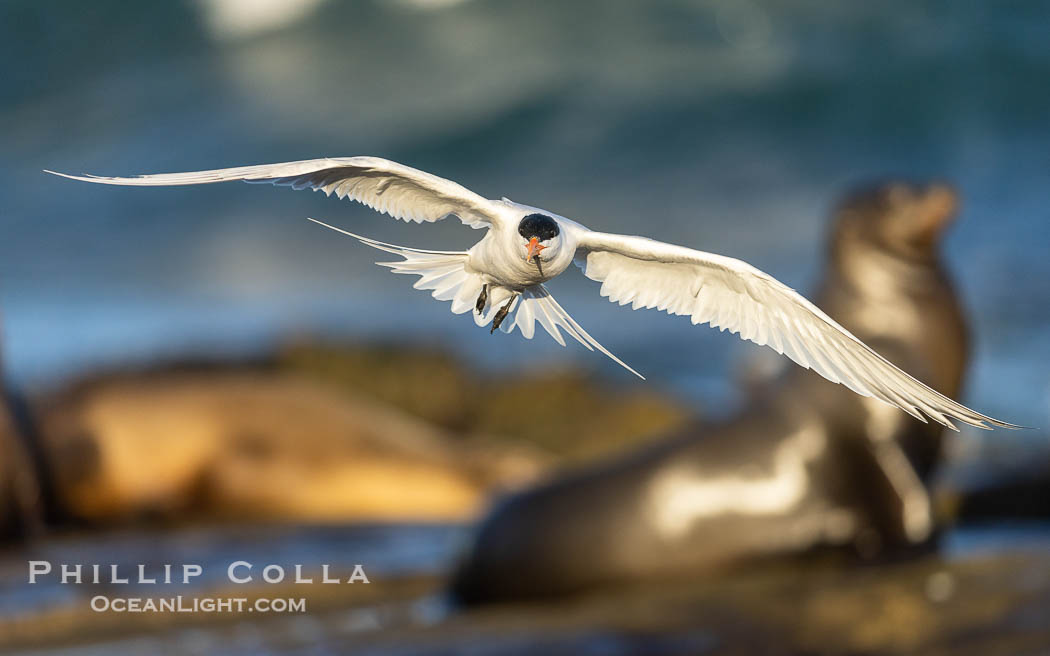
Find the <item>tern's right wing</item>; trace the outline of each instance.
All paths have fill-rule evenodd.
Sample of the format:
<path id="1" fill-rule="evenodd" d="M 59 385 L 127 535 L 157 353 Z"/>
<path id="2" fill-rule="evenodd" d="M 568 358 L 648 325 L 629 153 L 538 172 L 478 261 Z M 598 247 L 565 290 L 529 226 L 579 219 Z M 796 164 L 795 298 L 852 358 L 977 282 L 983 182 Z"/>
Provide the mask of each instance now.
<path id="1" fill-rule="evenodd" d="M 1018 426 L 981 414 L 941 394 L 892 364 L 798 293 L 771 276 L 739 260 L 640 237 L 586 231 L 580 234 L 576 261 L 588 278 L 602 283 L 600 294 L 622 305 L 631 304 L 632 308 L 656 308 L 672 314 L 689 316 L 694 324 L 708 323 L 760 345 L 768 345 L 805 368 L 811 368 L 830 381 L 843 384 L 859 394 L 880 399 L 924 421 L 923 414 L 954 430 L 953 419 L 981 428 Z"/>

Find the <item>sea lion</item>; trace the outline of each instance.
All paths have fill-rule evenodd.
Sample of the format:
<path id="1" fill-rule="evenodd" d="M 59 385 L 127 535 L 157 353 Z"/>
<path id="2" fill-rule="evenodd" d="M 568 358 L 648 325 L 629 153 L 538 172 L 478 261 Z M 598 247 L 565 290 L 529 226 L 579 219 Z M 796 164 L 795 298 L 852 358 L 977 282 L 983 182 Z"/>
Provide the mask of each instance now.
<path id="1" fill-rule="evenodd" d="M 451 589 L 457 601 L 470 603 L 566 593 L 609 582 L 671 576 L 706 570 L 747 557 L 803 551 L 821 545 L 852 545 L 864 556 L 928 541 L 934 531 L 929 498 L 923 482 L 938 458 L 941 427 L 922 423 L 893 408 L 856 395 L 795 366 L 774 380 L 753 390 L 743 410 L 723 422 L 696 425 L 652 447 L 600 465 L 572 472 L 503 499 L 480 526 L 472 548 L 455 575 Z M 938 255 L 940 239 L 956 210 L 956 195 L 949 187 L 892 182 L 851 193 L 834 211 L 826 270 L 815 302 L 836 320 L 888 358 L 939 391 L 952 396 L 959 391 L 967 356 L 967 333 L 963 312 Z"/>
<path id="2" fill-rule="evenodd" d="M 56 504 L 64 518 L 88 525 L 118 524 L 145 518 L 177 519 L 213 517 L 271 521 L 321 521 L 429 520 L 460 521 L 474 518 L 493 488 L 531 473 L 516 459 L 461 446 L 449 434 L 383 404 L 369 401 L 302 377 L 246 366 L 216 364 L 175 366 L 97 375 L 38 400 L 35 406 L 40 441 L 53 481 Z"/>
<path id="3" fill-rule="evenodd" d="M 24 407 L 19 398 L 9 386 L 4 375 L 2 353 L 0 353 L 0 538 L 26 537 L 40 532 L 44 519 L 44 494 L 37 455 L 31 448 L 31 437 L 25 422 Z"/>
<path id="4" fill-rule="evenodd" d="M 295 342 L 274 352 L 242 360 L 182 360 L 128 369 L 94 371 L 23 400 L 13 394 L 15 427 L 5 433 L 3 406 L 0 415 L 0 539 L 25 534 L 5 527 L 4 502 L 17 499 L 5 486 L 25 476 L 41 482 L 38 504 L 47 525 L 116 526 L 144 519 L 174 521 L 235 518 L 242 521 L 476 521 L 494 492 L 532 483 L 555 457 L 576 461 L 686 425 L 690 409 L 652 391 L 624 393 L 598 387 L 574 372 L 546 371 L 505 380 L 474 372 L 447 354 L 424 347 Z M 523 394 L 544 404 L 548 411 L 540 422 L 517 423 L 513 410 Z"/>

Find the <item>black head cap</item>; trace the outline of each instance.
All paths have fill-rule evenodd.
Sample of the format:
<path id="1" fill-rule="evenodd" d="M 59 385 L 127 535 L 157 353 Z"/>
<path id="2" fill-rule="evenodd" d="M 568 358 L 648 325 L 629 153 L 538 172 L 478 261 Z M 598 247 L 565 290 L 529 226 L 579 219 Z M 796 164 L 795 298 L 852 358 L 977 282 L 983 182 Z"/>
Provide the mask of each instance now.
<path id="1" fill-rule="evenodd" d="M 530 239 L 535 236 L 541 241 L 545 241 L 558 235 L 560 231 L 556 221 L 552 217 L 545 215 L 536 213 L 524 217 L 519 224 L 518 232 L 523 238 Z"/>

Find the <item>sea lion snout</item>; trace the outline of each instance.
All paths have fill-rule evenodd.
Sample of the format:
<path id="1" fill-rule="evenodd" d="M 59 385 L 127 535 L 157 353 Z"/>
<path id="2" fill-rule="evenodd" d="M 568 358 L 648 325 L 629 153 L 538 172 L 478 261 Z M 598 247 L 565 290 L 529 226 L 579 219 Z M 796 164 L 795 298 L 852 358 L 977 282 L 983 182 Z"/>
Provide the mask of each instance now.
<path id="1" fill-rule="evenodd" d="M 937 247 L 947 228 L 953 221 L 959 209 L 959 196 L 951 186 L 942 182 L 920 183 L 895 181 L 866 188 L 849 195 L 836 211 L 836 224 L 832 246 L 833 253 L 843 258 L 852 254 L 858 249 L 872 248 L 909 260 L 929 260 L 937 257 Z"/>
<path id="2" fill-rule="evenodd" d="M 924 192 L 916 204 L 916 211 L 915 231 L 916 238 L 932 249 L 936 244 L 944 230 L 953 222 L 959 207 L 959 198 L 957 193 L 948 185 L 941 183 L 927 185 Z"/>

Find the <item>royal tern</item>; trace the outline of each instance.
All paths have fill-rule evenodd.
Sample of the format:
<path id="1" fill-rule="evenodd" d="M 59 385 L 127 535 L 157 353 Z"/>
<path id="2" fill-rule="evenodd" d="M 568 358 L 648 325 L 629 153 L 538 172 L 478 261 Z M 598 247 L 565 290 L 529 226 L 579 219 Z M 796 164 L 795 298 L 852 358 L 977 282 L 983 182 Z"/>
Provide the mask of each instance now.
<path id="1" fill-rule="evenodd" d="M 953 419 L 982 428 L 1017 426 L 983 415 L 939 393 L 892 364 L 787 285 L 740 260 L 642 237 L 599 232 L 552 212 L 503 199 L 488 200 L 456 183 L 392 161 L 374 157 L 330 158 L 192 172 L 121 177 L 78 176 L 46 171 L 71 179 L 110 185 L 155 186 L 186 185 L 238 181 L 306 188 L 358 202 L 397 219 L 419 223 L 437 221 L 453 214 L 472 228 L 487 229 L 486 235 L 467 251 L 441 251 L 417 249 L 379 242 L 312 219 L 317 223 L 350 236 L 371 247 L 402 257 L 400 261 L 378 263 L 398 273 L 421 276 L 413 287 L 430 291 L 435 299 L 452 302 L 452 313 L 473 312 L 476 324 L 509 333 L 516 327 L 527 340 L 533 337 L 537 321 L 563 347 L 562 330 L 589 349 L 596 349 L 642 379 L 641 375 L 598 343 L 555 300 L 544 285 L 575 263 L 586 277 L 601 283 L 600 295 L 633 309 L 654 308 L 690 318 L 693 324 L 706 323 L 772 349 L 861 395 L 877 398 L 925 422 L 925 415 L 950 428 Z"/>

